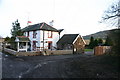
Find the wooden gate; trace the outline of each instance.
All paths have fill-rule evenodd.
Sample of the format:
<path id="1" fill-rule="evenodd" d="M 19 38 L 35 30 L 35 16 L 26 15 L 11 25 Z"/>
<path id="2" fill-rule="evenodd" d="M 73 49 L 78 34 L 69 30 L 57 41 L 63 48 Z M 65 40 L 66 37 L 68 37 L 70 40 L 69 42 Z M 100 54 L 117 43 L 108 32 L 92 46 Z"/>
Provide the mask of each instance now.
<path id="1" fill-rule="evenodd" d="M 111 46 L 96 46 L 94 49 L 94 55 L 102 55 L 102 54 L 110 52 L 111 48 Z"/>

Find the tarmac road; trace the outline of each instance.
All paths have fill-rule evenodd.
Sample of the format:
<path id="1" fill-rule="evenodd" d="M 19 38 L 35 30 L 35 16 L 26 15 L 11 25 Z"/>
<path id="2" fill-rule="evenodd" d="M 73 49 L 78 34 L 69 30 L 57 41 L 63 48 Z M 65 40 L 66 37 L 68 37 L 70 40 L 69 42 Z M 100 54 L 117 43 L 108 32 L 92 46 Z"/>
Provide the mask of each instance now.
<path id="1" fill-rule="evenodd" d="M 81 54 L 69 55 L 59 55 L 43 56 L 33 56 L 17 57 L 4 54 L 2 54 L 2 78 L 69 78 L 73 77 L 68 75 L 71 73 L 69 69 L 70 65 L 69 67 L 70 60 L 71 61 L 75 59 L 85 60 L 86 59 L 90 57 L 90 55 Z M 67 65 L 68 63 L 68 67 Z M 73 76 L 74 78 L 74 75 Z"/>
<path id="2" fill-rule="evenodd" d="M 0 51 L 0 80 L 2 77 L 2 53 Z"/>

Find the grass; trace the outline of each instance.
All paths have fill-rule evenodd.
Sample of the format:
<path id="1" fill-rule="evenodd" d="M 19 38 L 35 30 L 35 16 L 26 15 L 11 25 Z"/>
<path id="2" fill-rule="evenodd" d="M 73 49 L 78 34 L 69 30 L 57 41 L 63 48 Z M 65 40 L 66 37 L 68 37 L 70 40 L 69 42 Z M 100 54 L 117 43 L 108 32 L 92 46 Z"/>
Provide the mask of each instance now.
<path id="1" fill-rule="evenodd" d="M 93 51 L 93 49 L 85 49 L 85 51 Z"/>

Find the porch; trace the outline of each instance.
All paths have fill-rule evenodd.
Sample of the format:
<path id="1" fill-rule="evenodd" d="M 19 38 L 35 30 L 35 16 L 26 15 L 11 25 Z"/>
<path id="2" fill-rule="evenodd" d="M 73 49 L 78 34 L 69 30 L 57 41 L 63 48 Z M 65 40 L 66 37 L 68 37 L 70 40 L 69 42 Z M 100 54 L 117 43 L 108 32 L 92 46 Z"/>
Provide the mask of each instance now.
<path id="1" fill-rule="evenodd" d="M 17 41 L 17 52 L 19 52 L 23 51 L 27 52 L 30 47 L 31 46 L 27 44 L 30 42 L 30 41 L 28 37 L 22 36 L 17 36 L 15 40 L 16 43 Z"/>

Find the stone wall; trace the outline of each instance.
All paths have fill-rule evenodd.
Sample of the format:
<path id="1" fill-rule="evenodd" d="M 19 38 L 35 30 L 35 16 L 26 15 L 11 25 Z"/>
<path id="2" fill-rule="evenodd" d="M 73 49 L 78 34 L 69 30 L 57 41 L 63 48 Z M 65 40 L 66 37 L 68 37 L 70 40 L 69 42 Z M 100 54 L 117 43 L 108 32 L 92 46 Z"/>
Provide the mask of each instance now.
<path id="1" fill-rule="evenodd" d="M 4 51 L 10 54 L 12 54 L 16 56 L 33 56 L 42 55 L 42 53 L 40 52 L 18 52 L 16 51 L 11 49 L 5 48 Z"/>
<path id="2" fill-rule="evenodd" d="M 73 50 L 56 50 L 52 51 L 45 51 L 47 52 L 43 54 L 52 55 L 58 55 L 69 54 L 73 54 Z"/>
<path id="3" fill-rule="evenodd" d="M 43 51 L 31 52 L 33 51 L 27 52 L 18 52 L 11 49 L 5 48 L 4 51 L 8 53 L 12 54 L 16 56 L 32 56 L 45 55 L 58 55 L 69 54 L 73 54 L 73 50 L 56 50 L 52 51 L 46 50 L 48 51 Z"/>

